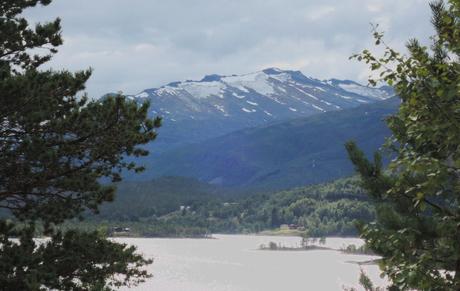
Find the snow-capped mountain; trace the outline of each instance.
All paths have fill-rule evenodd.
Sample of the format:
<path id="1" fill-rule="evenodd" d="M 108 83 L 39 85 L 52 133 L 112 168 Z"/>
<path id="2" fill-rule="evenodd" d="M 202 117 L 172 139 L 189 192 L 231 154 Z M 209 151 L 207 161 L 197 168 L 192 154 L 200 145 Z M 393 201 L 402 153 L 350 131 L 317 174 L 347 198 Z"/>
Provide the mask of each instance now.
<path id="1" fill-rule="evenodd" d="M 364 86 L 352 81 L 342 81 L 334 79 L 323 81 L 305 76 L 299 71 L 293 71 L 271 68 L 260 71 L 243 75 L 222 76 L 218 75 L 209 75 L 198 81 L 175 82 L 158 88 L 148 89 L 132 97 L 141 100 L 150 99 L 152 106 L 152 114 L 163 116 L 165 123 L 196 120 L 226 120 L 232 122 L 237 121 L 244 126 L 256 126 L 272 121 L 283 120 L 289 118 L 302 117 L 327 111 L 344 109 L 389 98 L 393 94 L 391 89 L 386 87 L 374 88 Z"/>
<path id="2" fill-rule="evenodd" d="M 299 71 L 282 70 L 273 68 L 243 75 L 233 75 L 229 76 L 213 75 L 205 76 L 201 81 L 192 81 L 174 82 L 159 88 L 147 89 L 136 95 L 128 97 L 141 102 L 149 100 L 151 104 L 151 116 L 163 116 L 163 125 L 159 130 L 159 135 L 155 142 L 147 146 L 156 152 L 162 152 L 184 144 L 199 142 L 245 128 L 268 125 L 272 123 L 300 117 L 305 117 L 325 112 L 350 108 L 364 104 L 386 99 L 392 96 L 392 91 L 389 87 L 373 88 L 364 86 L 352 81 L 344 81 L 333 79 L 323 81 L 305 76 Z"/>

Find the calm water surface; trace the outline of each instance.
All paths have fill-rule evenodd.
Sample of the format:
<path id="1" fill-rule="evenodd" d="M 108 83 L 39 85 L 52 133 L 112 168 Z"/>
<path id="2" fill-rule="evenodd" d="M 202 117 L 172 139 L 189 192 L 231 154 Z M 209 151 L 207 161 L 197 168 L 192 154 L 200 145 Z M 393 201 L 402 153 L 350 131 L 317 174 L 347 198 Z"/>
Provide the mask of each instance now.
<path id="1" fill-rule="evenodd" d="M 376 258 L 371 256 L 355 255 L 347 255 L 337 251 L 327 250 L 299 251 L 262 251 L 257 248 L 262 244 L 267 244 L 271 241 L 287 246 L 299 246 L 301 241 L 299 237 L 280 237 L 245 235 L 214 235 L 214 239 L 163 239 L 141 238 L 116 238 L 117 241 L 137 246 L 139 251 L 149 258 L 154 258 L 154 263 L 147 268 L 154 276 L 145 283 L 135 288 L 120 290 L 163 291 L 283 291 L 311 290 L 316 291 L 341 290 L 345 287 L 358 286 L 360 267 L 377 283 L 383 285 L 384 281 L 380 279 L 378 267 L 374 265 L 360 266 L 351 262 L 362 262 Z M 327 238 L 325 246 L 337 249 L 350 244 L 361 245 L 362 241 L 358 239 L 346 238 Z"/>

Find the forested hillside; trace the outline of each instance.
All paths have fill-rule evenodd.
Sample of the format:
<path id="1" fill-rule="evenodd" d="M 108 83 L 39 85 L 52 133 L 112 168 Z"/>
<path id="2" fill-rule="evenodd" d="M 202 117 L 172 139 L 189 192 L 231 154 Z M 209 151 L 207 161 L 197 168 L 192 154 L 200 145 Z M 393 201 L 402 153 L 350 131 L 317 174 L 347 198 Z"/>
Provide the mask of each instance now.
<path id="1" fill-rule="evenodd" d="M 105 204 L 101 209 L 100 217 L 104 219 L 119 220 L 125 220 L 138 219 L 155 216 L 161 216 L 175 211 L 179 209 L 181 205 L 202 205 L 213 200 L 219 200 L 224 190 L 191 178 L 173 177 L 162 177 L 151 181 L 133 182 L 122 182 L 117 184 L 117 191 L 115 195 L 115 200 L 113 203 Z"/>
<path id="2" fill-rule="evenodd" d="M 356 235 L 355 222 L 360 221 L 368 222 L 374 218 L 374 211 L 363 192 L 359 187 L 357 178 L 346 178 L 329 183 L 270 193 L 255 193 L 238 197 L 222 189 L 193 180 L 175 177 L 169 177 L 149 182 L 129 183 L 121 183 L 114 203 L 106 205 L 98 217 L 89 217 L 86 223 L 79 226 L 92 228 L 103 224 L 107 232 L 112 227 L 129 227 L 132 231 L 131 235 L 156 236 L 201 236 L 207 233 L 244 233 L 278 229 L 282 225 L 291 225 L 296 234 L 307 234 L 311 236 L 336 235 Z"/>

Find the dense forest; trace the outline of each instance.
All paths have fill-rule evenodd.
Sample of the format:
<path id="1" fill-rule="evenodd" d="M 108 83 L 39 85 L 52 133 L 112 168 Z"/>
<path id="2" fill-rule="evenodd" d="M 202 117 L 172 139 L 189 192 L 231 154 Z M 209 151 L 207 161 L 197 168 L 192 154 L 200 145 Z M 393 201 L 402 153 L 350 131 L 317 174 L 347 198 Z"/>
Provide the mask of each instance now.
<path id="1" fill-rule="evenodd" d="M 374 212 L 366 196 L 359 187 L 357 178 L 344 178 L 333 182 L 270 193 L 257 193 L 242 195 L 234 195 L 228 190 L 211 186 L 189 178 L 165 177 L 148 182 L 134 183 L 128 182 L 119 184 L 115 202 L 104 206 L 99 216 L 88 216 L 84 222 L 70 222 L 64 226 L 77 226 L 88 229 L 97 229 L 109 234 L 160 237 L 200 237 L 210 233 L 251 233 L 272 230 L 272 233 L 318 236 L 334 235 L 349 236 L 358 234 L 355 225 L 358 221 L 369 222 L 374 218 Z M 117 232 L 113 229 L 125 229 L 129 227 L 129 232 Z"/>

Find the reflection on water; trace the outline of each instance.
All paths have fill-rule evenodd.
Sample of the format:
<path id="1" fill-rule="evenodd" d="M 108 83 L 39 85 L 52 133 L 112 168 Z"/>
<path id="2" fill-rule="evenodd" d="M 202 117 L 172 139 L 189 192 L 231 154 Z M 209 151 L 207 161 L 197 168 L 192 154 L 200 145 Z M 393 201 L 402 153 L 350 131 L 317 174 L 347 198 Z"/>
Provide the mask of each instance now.
<path id="1" fill-rule="evenodd" d="M 380 279 L 378 267 L 374 265 L 359 266 L 349 262 L 367 261 L 376 258 L 371 256 L 355 255 L 348 255 L 331 250 L 293 251 L 262 251 L 257 248 L 262 244 L 266 245 L 271 241 L 292 247 L 299 246 L 301 241 L 299 237 L 279 237 L 244 235 L 214 235 L 215 239 L 163 239 L 141 238 L 116 238 L 117 241 L 137 246 L 139 251 L 149 258 L 153 258 L 154 262 L 148 269 L 155 276 L 138 287 L 124 290 L 167 291 L 277 291 L 318 290 L 322 291 L 335 290 L 340 290 L 344 287 L 358 286 L 360 267 L 368 274 L 375 283 L 383 285 L 384 281 Z M 336 249 L 350 244 L 361 245 L 362 241 L 358 239 L 342 238 L 327 238 L 325 246 Z"/>

